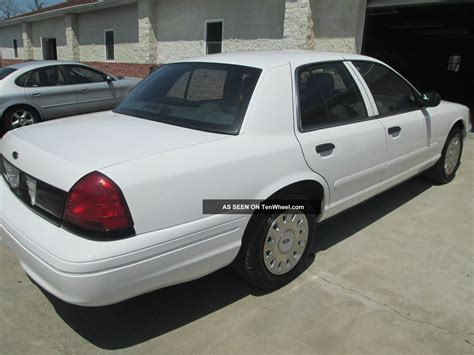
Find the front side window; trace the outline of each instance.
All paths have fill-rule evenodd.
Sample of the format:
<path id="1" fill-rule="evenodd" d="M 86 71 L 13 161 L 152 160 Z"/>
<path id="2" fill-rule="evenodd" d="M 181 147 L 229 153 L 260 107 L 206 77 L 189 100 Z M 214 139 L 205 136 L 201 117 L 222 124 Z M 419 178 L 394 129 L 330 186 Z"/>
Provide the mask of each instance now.
<path id="1" fill-rule="evenodd" d="M 380 115 L 387 115 L 399 113 L 420 108 L 418 99 L 418 95 L 414 89 L 402 78 L 397 74 L 388 68 L 380 64 L 366 61 L 353 61 L 353 63 L 364 79 L 371 92 L 374 99 Z"/>
<path id="2" fill-rule="evenodd" d="M 117 108 L 115 112 L 163 123 L 212 132 L 228 134 L 238 134 L 249 102 L 261 72 L 261 69 L 235 65 L 207 63 L 176 63 L 162 66 L 154 72 L 135 88 Z"/>
<path id="3" fill-rule="evenodd" d="M 324 127 L 354 122 L 362 120 L 367 118 L 367 111 L 361 94 L 354 80 L 343 63 L 339 62 L 313 64 L 303 67 L 298 70 L 298 83 L 300 110 L 300 116 L 301 128 L 305 131 L 312 130 Z"/>
<path id="4" fill-rule="evenodd" d="M 47 67 L 35 70 L 31 72 L 30 76 L 26 85 L 28 87 L 42 87 L 59 86 L 66 85 L 67 83 L 66 79 L 62 70 L 57 66 Z"/>
<path id="5" fill-rule="evenodd" d="M 72 79 L 75 84 L 85 84 L 98 83 L 107 81 L 107 75 L 87 67 L 81 66 L 66 66 L 69 75 Z"/>

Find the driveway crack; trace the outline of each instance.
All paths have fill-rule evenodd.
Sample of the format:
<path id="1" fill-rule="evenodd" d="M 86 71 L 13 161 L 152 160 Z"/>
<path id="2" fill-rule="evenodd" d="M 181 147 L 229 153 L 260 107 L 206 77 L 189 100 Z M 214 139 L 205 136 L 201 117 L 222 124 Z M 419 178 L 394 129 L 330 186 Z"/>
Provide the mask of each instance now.
<path id="1" fill-rule="evenodd" d="M 347 287 L 337 282 L 330 280 L 323 276 L 314 273 L 309 271 L 314 275 L 321 279 L 324 282 L 333 286 L 335 286 L 347 292 L 354 293 L 365 299 L 369 301 L 385 308 L 396 314 L 405 320 L 412 322 L 429 326 L 448 333 L 451 335 L 456 337 L 471 346 L 474 346 L 469 339 L 465 339 L 462 334 L 453 331 L 447 328 L 437 325 L 425 320 L 409 317 L 407 316 L 392 305 L 379 301 L 355 289 Z"/>

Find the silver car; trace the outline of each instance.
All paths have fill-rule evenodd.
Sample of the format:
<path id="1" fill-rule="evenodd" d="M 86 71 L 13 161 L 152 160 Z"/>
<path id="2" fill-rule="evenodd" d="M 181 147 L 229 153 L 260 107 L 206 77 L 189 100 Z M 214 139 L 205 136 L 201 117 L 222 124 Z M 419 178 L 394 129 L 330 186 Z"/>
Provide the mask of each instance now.
<path id="1" fill-rule="evenodd" d="M 127 93 L 131 89 L 138 83 L 141 79 L 118 77 L 104 73 L 85 65 L 74 62 L 48 61 L 38 61 L 12 65 L 0 69 L 0 105 L 1 131 L 6 131 L 35 123 L 40 121 L 86 113 L 113 109 Z"/>

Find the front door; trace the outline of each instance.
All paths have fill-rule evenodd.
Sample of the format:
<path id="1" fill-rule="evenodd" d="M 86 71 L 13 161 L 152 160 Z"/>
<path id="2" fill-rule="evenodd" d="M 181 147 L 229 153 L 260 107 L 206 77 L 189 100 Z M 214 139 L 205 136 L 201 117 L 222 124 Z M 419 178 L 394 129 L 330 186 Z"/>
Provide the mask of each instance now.
<path id="1" fill-rule="evenodd" d="M 359 200 L 373 189 L 374 185 L 382 183 L 385 166 L 386 142 L 384 126 L 378 120 L 371 117 L 372 113 L 366 93 L 360 89 L 344 62 L 329 62 L 314 64 L 300 68 L 297 73 L 298 81 L 299 126 L 297 132 L 298 139 L 302 147 L 305 158 L 310 168 L 325 179 L 330 189 L 329 203 L 331 208 L 336 213 Z"/>
<path id="2" fill-rule="evenodd" d="M 85 66 L 77 65 L 67 65 L 65 67 L 70 78 L 75 84 L 77 93 L 78 107 L 78 113 L 84 113 L 111 110 L 119 103 L 121 96 L 121 90 L 116 88 L 113 80 L 109 80 L 106 74 Z"/>
<path id="3" fill-rule="evenodd" d="M 381 64 L 365 61 L 353 61 L 354 65 L 367 85 L 375 104 L 379 120 L 384 126 L 387 139 L 387 164 L 384 179 L 397 181 L 415 174 L 426 165 L 434 155 L 431 140 L 431 122 L 428 112 L 420 109 L 419 94 L 408 82 L 391 69 Z"/>

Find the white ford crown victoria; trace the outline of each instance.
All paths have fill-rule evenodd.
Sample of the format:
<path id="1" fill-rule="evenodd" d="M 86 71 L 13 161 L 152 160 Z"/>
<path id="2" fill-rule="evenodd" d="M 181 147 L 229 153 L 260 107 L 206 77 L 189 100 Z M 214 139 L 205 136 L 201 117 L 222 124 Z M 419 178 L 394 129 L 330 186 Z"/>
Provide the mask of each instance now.
<path id="1" fill-rule="evenodd" d="M 281 51 L 214 55 L 163 66 L 148 77 L 113 111 L 68 118 L 11 131 L 1 141 L 0 218 L 4 239 L 20 260 L 22 267 L 39 285 L 66 302 L 90 306 L 111 304 L 153 290 L 197 278 L 231 264 L 254 285 L 268 289 L 276 288 L 292 280 L 302 271 L 317 231 L 317 223 L 424 171 L 437 183 L 446 183 L 453 179 L 460 162 L 463 138 L 469 128 L 469 112 L 465 106 L 442 101 L 435 92 L 421 94 L 400 75 L 383 63 L 365 56 L 298 51 Z M 268 210 L 258 205 L 246 213 L 232 204 L 237 200 L 267 201 Z"/>

